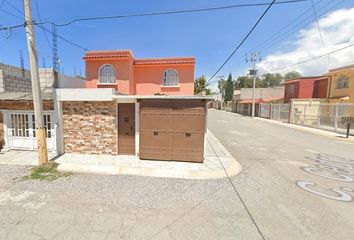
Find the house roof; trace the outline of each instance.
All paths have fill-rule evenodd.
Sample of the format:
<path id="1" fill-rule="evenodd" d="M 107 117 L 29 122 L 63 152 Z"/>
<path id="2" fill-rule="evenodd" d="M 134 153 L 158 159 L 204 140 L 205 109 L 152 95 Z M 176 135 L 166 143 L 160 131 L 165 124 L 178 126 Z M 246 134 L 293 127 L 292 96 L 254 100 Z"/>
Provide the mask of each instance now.
<path id="1" fill-rule="evenodd" d="M 0 95 L 0 100 L 6 100 L 21 101 L 19 100 L 28 101 L 32 101 L 33 99 L 33 95 L 30 91 L 30 93 L 26 92 L 1 92 Z M 53 100 L 53 93 L 51 92 L 42 92 L 42 100 Z"/>
<path id="2" fill-rule="evenodd" d="M 349 69 L 354 68 L 354 64 L 350 64 L 352 65 L 348 65 L 332 69 L 329 70 L 329 72 L 334 72 L 338 71 L 345 70 Z"/>
<path id="3" fill-rule="evenodd" d="M 177 57 L 155 58 L 149 58 L 135 59 L 131 50 L 110 50 L 106 51 L 87 51 L 85 56 L 83 58 L 86 62 L 87 60 L 102 59 L 125 59 L 130 57 L 134 59 L 134 65 L 153 65 L 174 64 L 194 64 L 195 62 L 195 58 L 193 57 Z"/>
<path id="4" fill-rule="evenodd" d="M 124 58 L 133 57 L 133 54 L 131 50 L 108 50 L 106 51 L 87 51 L 86 54 L 83 58 L 85 60 L 93 59 L 106 58 Z"/>
<path id="5" fill-rule="evenodd" d="M 152 58 L 140 59 L 136 59 L 134 64 L 137 65 L 154 65 L 173 64 L 194 64 L 195 62 L 195 58 L 193 57 L 175 57 L 171 58 Z"/>
<path id="6" fill-rule="evenodd" d="M 312 76 L 310 77 L 302 77 L 291 79 L 286 80 L 285 83 L 285 84 L 295 82 L 310 80 L 310 79 L 313 80 L 327 79 L 329 77 L 325 76 Z"/>

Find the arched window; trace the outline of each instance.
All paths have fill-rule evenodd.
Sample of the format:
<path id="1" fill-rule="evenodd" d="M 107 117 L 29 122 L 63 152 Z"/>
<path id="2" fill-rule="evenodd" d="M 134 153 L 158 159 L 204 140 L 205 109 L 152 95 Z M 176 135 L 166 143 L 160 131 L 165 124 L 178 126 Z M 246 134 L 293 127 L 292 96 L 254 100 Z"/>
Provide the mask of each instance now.
<path id="1" fill-rule="evenodd" d="M 99 71 L 99 82 L 103 84 L 110 84 L 115 83 L 116 79 L 116 77 L 115 70 L 113 66 L 109 64 L 102 65 Z"/>
<path id="2" fill-rule="evenodd" d="M 163 74 L 163 86 L 178 86 L 179 82 L 179 76 L 177 71 L 172 69 L 167 69 Z"/>

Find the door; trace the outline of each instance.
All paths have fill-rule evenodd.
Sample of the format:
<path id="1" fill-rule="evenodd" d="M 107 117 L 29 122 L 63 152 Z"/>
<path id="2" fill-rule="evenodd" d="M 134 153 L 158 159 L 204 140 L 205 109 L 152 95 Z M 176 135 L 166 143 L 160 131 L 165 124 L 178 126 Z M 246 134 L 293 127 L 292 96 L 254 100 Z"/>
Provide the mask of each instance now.
<path id="1" fill-rule="evenodd" d="M 140 118 L 139 157 L 142 159 L 167 160 L 172 160 L 172 138 L 171 134 L 172 118 L 171 119 L 172 111 L 172 106 L 170 100 L 146 101 L 145 100 L 141 102 L 140 109 Z"/>
<path id="2" fill-rule="evenodd" d="M 203 162 L 204 150 L 205 118 L 206 110 L 205 102 L 201 100 L 143 100 L 140 106 L 140 144 L 139 155 L 141 159 L 168 160 L 199 162 Z"/>
<path id="3" fill-rule="evenodd" d="M 14 149 L 33 150 L 37 148 L 37 143 L 34 113 L 28 112 L 9 112 L 9 118 L 7 126 L 8 126 L 8 141 L 9 139 L 8 147 Z M 54 131 L 54 126 L 52 122 L 53 118 L 51 113 L 44 113 L 43 115 L 45 130 L 46 128 L 46 134 L 47 146 L 48 150 L 55 150 Z"/>
<path id="4" fill-rule="evenodd" d="M 135 104 L 133 103 L 121 103 L 119 104 L 118 105 L 118 154 L 121 155 L 135 155 Z"/>

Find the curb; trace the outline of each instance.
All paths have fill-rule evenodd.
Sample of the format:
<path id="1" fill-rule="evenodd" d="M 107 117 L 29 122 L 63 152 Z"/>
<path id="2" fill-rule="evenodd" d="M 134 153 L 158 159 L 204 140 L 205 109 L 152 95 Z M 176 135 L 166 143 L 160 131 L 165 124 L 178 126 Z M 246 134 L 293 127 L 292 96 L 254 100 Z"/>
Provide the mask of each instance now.
<path id="1" fill-rule="evenodd" d="M 219 179 L 227 177 L 225 171 L 226 171 L 229 176 L 234 176 L 241 172 L 241 165 L 236 160 L 216 138 L 208 129 L 206 136 L 212 148 L 215 153 L 219 163 L 223 165 L 217 170 L 212 171 L 184 169 L 170 169 L 162 168 L 140 167 L 110 165 L 86 164 L 80 164 L 60 162 L 60 157 L 56 160 L 59 165 L 57 171 L 95 174 L 118 175 L 130 175 L 151 177 L 168 178 L 191 179 Z M 201 164 L 199 163 L 185 163 L 188 164 Z M 180 164 L 177 161 L 176 164 Z"/>

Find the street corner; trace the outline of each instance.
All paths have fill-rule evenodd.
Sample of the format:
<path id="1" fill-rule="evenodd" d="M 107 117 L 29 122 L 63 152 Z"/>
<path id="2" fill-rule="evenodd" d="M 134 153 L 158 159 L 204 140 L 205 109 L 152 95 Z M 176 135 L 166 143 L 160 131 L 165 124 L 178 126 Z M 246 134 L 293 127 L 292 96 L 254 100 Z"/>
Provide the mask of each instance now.
<path id="1" fill-rule="evenodd" d="M 167 178 L 196 179 L 218 179 L 237 175 L 241 170 L 241 166 L 238 162 L 225 148 L 208 129 L 206 136 L 204 159 L 204 163 L 185 162 L 163 161 L 141 160 L 137 156 L 119 155 L 104 155 L 82 154 L 73 154 L 67 153 L 54 160 L 59 164 L 58 169 L 59 171 L 83 173 L 118 175 L 131 175 L 152 177 Z"/>

